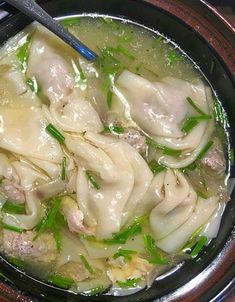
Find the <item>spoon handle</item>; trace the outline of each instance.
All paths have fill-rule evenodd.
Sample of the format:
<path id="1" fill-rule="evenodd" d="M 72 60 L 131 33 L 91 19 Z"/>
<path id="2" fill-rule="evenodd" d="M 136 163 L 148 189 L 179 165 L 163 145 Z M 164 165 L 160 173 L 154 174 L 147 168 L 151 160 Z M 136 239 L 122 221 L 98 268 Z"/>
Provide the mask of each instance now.
<path id="1" fill-rule="evenodd" d="M 97 59 L 97 54 L 91 50 L 87 47 L 80 41 L 67 31 L 60 23 L 55 20 L 45 11 L 33 0 L 5 0 L 5 1 L 19 10 L 32 19 L 37 21 L 43 25 L 58 36 L 72 47 L 77 51 L 85 58 L 90 61 Z"/>

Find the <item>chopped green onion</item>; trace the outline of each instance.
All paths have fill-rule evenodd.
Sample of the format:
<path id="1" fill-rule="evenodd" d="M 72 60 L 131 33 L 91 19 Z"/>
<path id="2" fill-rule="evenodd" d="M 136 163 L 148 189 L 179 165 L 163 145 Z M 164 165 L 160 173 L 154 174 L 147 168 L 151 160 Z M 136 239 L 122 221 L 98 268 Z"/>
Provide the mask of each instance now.
<path id="1" fill-rule="evenodd" d="M 21 268 L 25 268 L 26 265 L 24 261 L 18 258 L 14 257 L 8 257 L 7 259 L 9 262 L 10 263 L 15 266 Z"/>
<path id="2" fill-rule="evenodd" d="M 152 139 L 148 137 L 146 137 L 146 144 L 150 147 L 162 150 L 164 154 L 172 156 L 179 156 L 182 152 L 181 150 L 177 150 L 169 148 L 160 144 L 159 144 Z"/>
<path id="3" fill-rule="evenodd" d="M 113 108 L 112 107 L 113 93 L 109 90 L 108 89 L 107 96 L 107 104 L 109 109 Z"/>
<path id="4" fill-rule="evenodd" d="M 189 239 L 187 243 L 182 247 L 181 251 L 185 253 L 188 252 L 192 253 L 191 252 L 193 247 L 194 247 L 198 240 L 198 237 L 201 233 L 203 229 L 203 226 L 200 226 L 200 227 L 196 229 Z"/>
<path id="5" fill-rule="evenodd" d="M 164 38 L 161 36 L 159 36 L 154 39 L 153 48 L 162 43 L 163 41 L 164 43 Z"/>
<path id="6" fill-rule="evenodd" d="M 80 24 L 81 20 L 79 17 L 71 17 L 73 18 L 68 18 L 60 20 L 60 23 L 64 26 L 66 27 L 78 25 Z"/>
<path id="7" fill-rule="evenodd" d="M 148 259 L 149 263 L 156 264 L 164 265 L 169 263 L 168 260 L 164 259 L 159 253 L 155 245 L 155 240 L 151 237 L 153 236 L 147 235 L 143 235 L 144 243 L 146 249 L 149 253 L 150 254 L 150 258 Z"/>
<path id="8" fill-rule="evenodd" d="M 196 116 L 189 117 L 188 119 L 195 121 L 205 120 L 209 120 L 212 119 L 212 116 L 207 114 L 204 115 Z"/>
<path id="9" fill-rule="evenodd" d="M 99 184 L 98 184 L 96 180 L 92 175 L 90 171 L 86 171 L 86 174 L 87 178 L 94 189 L 95 188 L 97 190 L 99 190 L 101 188 Z"/>
<path id="10" fill-rule="evenodd" d="M 167 59 L 167 64 L 170 65 L 171 65 L 177 61 L 178 61 L 182 60 L 182 56 L 181 56 L 177 53 L 175 49 L 172 49 L 169 53 Z"/>
<path id="11" fill-rule="evenodd" d="M 104 132 L 112 133 L 116 134 L 120 134 L 124 133 L 124 128 L 120 126 L 114 126 L 111 124 L 109 125 L 104 127 Z"/>
<path id="12" fill-rule="evenodd" d="M 139 217 L 134 220 L 134 221 L 135 222 L 125 229 L 117 233 L 113 234 L 113 238 L 104 240 L 104 243 L 109 244 L 124 244 L 130 238 L 142 232 L 141 224 L 146 220 L 146 216 L 142 216 L 144 217 Z"/>
<path id="13" fill-rule="evenodd" d="M 208 198 L 205 193 L 201 191 L 197 191 L 197 195 L 202 198 L 205 199 L 207 199 Z"/>
<path id="14" fill-rule="evenodd" d="M 109 26 L 114 30 L 118 30 L 120 26 L 119 24 L 110 18 L 104 17 L 105 18 L 101 18 L 101 19 L 103 23 L 104 24 Z"/>
<path id="15" fill-rule="evenodd" d="M 216 101 L 214 104 L 214 114 L 216 122 L 220 123 L 224 128 L 228 123 L 226 114 L 223 108 L 219 102 L 220 101 Z"/>
<path id="16" fill-rule="evenodd" d="M 1 210 L 4 212 L 12 214 L 24 214 L 25 212 L 25 205 L 23 204 L 19 204 L 8 201 L 6 201 L 6 202 L 3 206 Z"/>
<path id="17" fill-rule="evenodd" d="M 49 276 L 48 281 L 48 282 L 52 283 L 52 284 L 65 289 L 69 289 L 74 283 L 74 280 L 70 278 L 66 278 L 58 275 L 51 275 L 53 276 Z"/>
<path id="18" fill-rule="evenodd" d="M 12 281 L 6 276 L 2 273 L 0 273 L 0 278 L 3 278 L 5 281 L 9 281 L 7 282 L 13 283 L 13 281 Z"/>
<path id="19" fill-rule="evenodd" d="M 208 115 L 202 111 L 195 103 L 190 97 L 187 97 L 186 99 L 188 102 L 194 109 L 196 111 L 201 115 Z"/>
<path id="20" fill-rule="evenodd" d="M 46 128 L 46 129 L 50 135 L 54 138 L 60 143 L 64 143 L 65 139 L 65 137 L 51 124 L 49 124 Z"/>
<path id="21" fill-rule="evenodd" d="M 35 77 L 33 77 L 28 79 L 27 78 L 26 83 L 29 87 L 33 93 L 38 94 L 40 90 L 40 88 L 37 81 Z"/>
<path id="22" fill-rule="evenodd" d="M 62 240 L 61 235 L 60 228 L 56 228 L 56 226 L 53 231 L 54 238 L 56 243 L 56 249 L 59 251 L 61 251 L 62 247 Z"/>
<path id="23" fill-rule="evenodd" d="M 20 63 L 21 68 L 22 72 L 24 72 L 25 73 L 27 69 L 27 65 L 29 53 L 30 39 L 28 35 L 24 44 L 18 48 L 16 55 Z"/>
<path id="24" fill-rule="evenodd" d="M 67 161 L 66 157 L 63 157 L 62 164 L 61 163 L 62 168 L 61 173 L 61 179 L 64 180 L 66 179 L 66 169 Z"/>
<path id="25" fill-rule="evenodd" d="M 209 239 L 205 236 L 200 236 L 198 241 L 196 245 L 193 249 L 190 255 L 194 258 L 198 256 L 198 255 L 206 244 L 207 244 L 208 240 Z"/>
<path id="26" fill-rule="evenodd" d="M 212 146 L 213 145 L 213 141 L 209 141 L 200 152 L 197 157 L 197 160 L 201 160 L 206 154 Z"/>
<path id="27" fill-rule="evenodd" d="M 24 232 L 23 231 L 23 229 L 17 227 L 4 223 L 3 224 L 3 228 L 8 230 L 20 233 Z"/>
<path id="28" fill-rule="evenodd" d="M 141 63 L 138 64 L 135 68 L 135 73 L 138 75 L 140 75 L 140 70 L 143 65 L 142 61 Z"/>
<path id="29" fill-rule="evenodd" d="M 198 121 L 196 120 L 192 120 L 188 118 L 183 124 L 181 130 L 183 132 L 186 134 L 188 134 L 197 124 L 198 126 Z"/>
<path id="30" fill-rule="evenodd" d="M 125 281 L 117 281 L 118 286 L 122 287 L 120 288 L 125 288 L 136 287 L 141 280 L 141 278 L 132 278 L 134 279 L 129 279 Z"/>
<path id="31" fill-rule="evenodd" d="M 126 261 L 130 261 L 132 259 L 132 255 L 137 254 L 137 252 L 132 250 L 119 249 L 114 255 L 113 258 L 116 259 L 120 257 L 123 257 Z"/>
<path id="32" fill-rule="evenodd" d="M 155 175 L 165 170 L 166 168 L 166 167 L 161 165 L 155 161 L 151 161 L 149 164 L 149 167 L 153 173 Z"/>
<path id="33" fill-rule="evenodd" d="M 80 255 L 80 258 L 82 262 L 86 268 L 89 272 L 90 274 L 94 274 L 94 271 L 92 267 L 87 260 L 83 255 Z"/>

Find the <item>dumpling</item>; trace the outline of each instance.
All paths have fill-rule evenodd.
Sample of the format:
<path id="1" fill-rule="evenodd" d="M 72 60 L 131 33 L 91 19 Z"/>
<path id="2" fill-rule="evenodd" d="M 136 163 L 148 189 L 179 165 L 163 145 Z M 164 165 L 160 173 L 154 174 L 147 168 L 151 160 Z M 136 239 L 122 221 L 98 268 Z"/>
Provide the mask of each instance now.
<path id="1" fill-rule="evenodd" d="M 66 146 L 78 157 L 79 167 L 77 182 L 77 198 L 79 207 L 84 214 L 85 222 L 88 226 L 96 226 L 96 238 L 108 238 L 112 236 L 112 233 L 118 232 L 123 224 L 133 215 L 133 211 L 145 194 L 152 180 L 152 173 L 144 160 L 137 151 L 126 143 L 113 138 L 91 133 L 86 133 L 84 138 L 90 142 L 77 138 L 66 138 Z M 91 171 L 99 178 L 100 186 L 98 190 L 92 187 L 87 178 L 86 171 Z"/>
<path id="2" fill-rule="evenodd" d="M 56 53 L 56 50 L 49 45 L 39 34 L 35 36 L 30 49 L 28 75 L 32 77 L 33 76 L 37 79 L 44 93 L 50 99 L 50 112 L 57 126 L 65 131 L 76 132 L 80 133 L 81 132 L 90 131 L 99 132 L 103 130 L 103 126 L 97 113 L 89 102 L 84 98 L 86 97 L 85 93 L 75 87 L 74 73 L 71 66 L 67 63 L 65 59 Z"/>
<path id="3" fill-rule="evenodd" d="M 61 163 L 63 156 L 61 148 L 58 142 L 47 133 L 45 129 L 48 123 L 42 112 L 41 108 L 20 108 L 16 109 L 12 108 L 1 108 L 0 113 L 0 147 L 12 152 L 31 157 L 55 163 Z"/>

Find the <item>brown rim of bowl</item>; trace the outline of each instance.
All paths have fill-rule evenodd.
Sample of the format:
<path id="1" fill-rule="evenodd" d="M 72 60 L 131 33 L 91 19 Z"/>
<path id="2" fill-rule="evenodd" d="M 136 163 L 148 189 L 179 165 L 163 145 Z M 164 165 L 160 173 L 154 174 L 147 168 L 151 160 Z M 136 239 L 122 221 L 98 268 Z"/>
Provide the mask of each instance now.
<path id="1" fill-rule="evenodd" d="M 196 32 L 205 39 L 214 50 L 218 53 L 233 77 L 235 77 L 235 52 L 229 41 L 225 38 L 223 34 L 214 27 L 205 16 L 201 15 L 188 4 L 181 0 L 168 1 L 164 0 L 141 0 L 165 11 L 182 20 Z M 193 279 L 180 288 L 166 296 L 164 301 L 171 302 L 183 301 L 188 302 L 199 301 L 200 297 L 209 290 L 216 286 L 217 282 L 224 277 L 229 269 L 235 262 L 235 232 L 227 242 L 223 249 L 212 263 L 203 271 Z M 6 298 L 10 302 L 29 302 L 33 300 L 16 291 L 12 288 L 1 282 L 0 285 L 0 290 L 3 299 Z M 235 27 L 228 21 L 215 9 L 204 0 L 200 0 L 202 4 L 203 4 L 210 10 L 235 34 Z"/>

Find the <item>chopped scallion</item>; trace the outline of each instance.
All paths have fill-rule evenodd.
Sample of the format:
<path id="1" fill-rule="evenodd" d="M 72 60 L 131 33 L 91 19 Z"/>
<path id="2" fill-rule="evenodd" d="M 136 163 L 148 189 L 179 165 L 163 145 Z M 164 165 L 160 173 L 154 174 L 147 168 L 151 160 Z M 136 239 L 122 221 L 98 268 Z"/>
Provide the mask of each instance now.
<path id="1" fill-rule="evenodd" d="M 129 279 L 125 281 L 117 281 L 118 286 L 122 287 L 120 288 L 125 288 L 136 287 L 141 280 L 141 278 L 131 278 L 133 279 Z"/>
<path id="2" fill-rule="evenodd" d="M 137 252 L 132 250 L 119 249 L 114 255 L 113 258 L 116 259 L 120 257 L 123 257 L 126 261 L 130 261 L 131 260 L 133 255 L 137 254 Z"/>
<path id="3" fill-rule="evenodd" d="M 86 171 L 86 174 L 87 178 L 94 189 L 95 188 L 97 190 L 99 190 L 101 188 L 97 181 L 96 180 L 93 176 L 91 172 L 90 171 Z"/>
<path id="4" fill-rule="evenodd" d="M 175 49 L 172 49 L 169 53 L 167 59 L 167 64 L 170 65 L 171 65 L 177 61 L 178 61 L 182 60 L 182 56 L 177 53 Z"/>
<path id="5" fill-rule="evenodd" d="M 186 134 L 188 134 L 197 124 L 198 126 L 198 121 L 196 120 L 186 119 L 186 120 L 183 124 L 181 130 L 183 132 Z"/>
<path id="6" fill-rule="evenodd" d="M 92 296 L 97 295 L 103 293 L 106 289 L 106 288 L 102 286 L 98 286 L 96 287 L 85 291 L 82 293 L 88 296 Z"/>
<path id="7" fill-rule="evenodd" d="M 226 114 L 223 108 L 219 102 L 217 100 L 214 104 L 214 114 L 216 122 L 221 123 L 219 124 L 223 126 L 224 128 L 227 124 L 228 123 Z"/>
<path id="8" fill-rule="evenodd" d="M 29 51 L 30 41 L 29 35 L 26 39 L 26 40 L 23 45 L 18 48 L 16 55 L 20 63 L 21 68 L 22 72 L 26 73 L 28 62 Z"/>
<path id="9" fill-rule="evenodd" d="M 149 167 L 153 173 L 155 175 L 165 170 L 166 168 L 166 167 L 161 165 L 155 161 L 151 161 L 149 164 Z"/>
<path id="10" fill-rule="evenodd" d="M 197 191 L 197 195 L 202 198 L 205 199 L 207 199 L 207 197 L 205 193 L 201 191 Z"/>
<path id="11" fill-rule="evenodd" d="M 213 145 L 213 141 L 209 141 L 203 148 L 200 152 L 197 157 L 197 160 L 201 160 L 206 154 L 212 146 Z"/>
<path id="12" fill-rule="evenodd" d="M 156 264 L 164 265 L 169 263 L 168 260 L 164 259 L 157 250 L 157 248 L 155 245 L 155 240 L 151 237 L 153 236 L 147 235 L 143 235 L 144 243 L 146 249 L 149 253 L 150 255 L 149 260 L 148 258 L 149 263 Z"/>
<path id="13" fill-rule="evenodd" d="M 205 236 L 200 236 L 198 241 L 196 245 L 193 249 L 190 255 L 194 258 L 198 256 L 198 255 L 206 244 L 207 244 L 208 240 L 209 239 Z"/>
<path id="14" fill-rule="evenodd" d="M 79 17 L 71 17 L 73 18 L 68 18 L 60 20 L 60 23 L 64 26 L 66 27 L 78 25 L 80 24 L 81 20 Z"/>
<path id="15" fill-rule="evenodd" d="M 124 128 L 120 126 L 115 126 L 111 124 L 109 125 L 104 127 L 104 132 L 112 133 L 116 134 L 120 134 L 124 133 Z"/>
<path id="16" fill-rule="evenodd" d="M 24 232 L 23 231 L 23 229 L 17 227 L 4 223 L 3 224 L 3 228 L 8 230 L 20 233 Z"/>
<path id="17" fill-rule="evenodd" d="M 35 77 L 33 77 L 28 79 L 27 78 L 26 83 L 29 87 L 33 93 L 38 94 L 40 90 L 40 88 L 37 81 Z"/>
<path id="18" fill-rule="evenodd" d="M 64 143 L 65 139 L 65 137 L 51 124 L 49 124 L 46 128 L 47 132 L 60 143 Z"/>
<path id="19" fill-rule="evenodd" d="M 194 109 L 196 111 L 201 115 L 208 115 L 202 111 L 195 103 L 190 97 L 187 97 L 186 99 L 188 102 Z"/>
<path id="20" fill-rule="evenodd" d="M 18 258 L 14 257 L 8 257 L 7 259 L 9 262 L 10 263 L 15 266 L 21 268 L 23 268 L 24 269 L 26 265 L 24 261 Z"/>
<path id="21" fill-rule="evenodd" d="M 63 157 L 62 163 L 61 166 L 61 170 L 62 168 L 61 173 L 61 179 L 64 180 L 66 179 L 66 169 L 67 161 L 66 157 Z"/>
<path id="22" fill-rule="evenodd" d="M 83 255 L 80 255 L 80 258 L 82 262 L 86 268 L 89 272 L 90 274 L 94 274 L 94 271 L 92 267 L 87 260 Z"/>
<path id="23" fill-rule="evenodd" d="M 109 109 L 113 108 L 112 107 L 113 93 L 109 90 L 108 89 L 107 96 L 107 104 Z"/>
<path id="24" fill-rule="evenodd" d="M 70 278 L 66 278 L 58 275 L 51 275 L 53 276 L 49 276 L 48 281 L 48 282 L 52 283 L 52 284 L 65 289 L 69 289 L 74 283 L 74 280 Z"/>
<path id="25" fill-rule="evenodd" d="M 173 156 L 179 156 L 182 152 L 181 150 L 177 150 L 169 148 L 160 144 L 159 144 L 152 139 L 148 137 L 146 137 L 146 144 L 150 147 L 162 150 L 163 152 L 163 154 Z"/>
<path id="26" fill-rule="evenodd" d="M 4 212 L 12 214 L 24 214 L 25 212 L 25 205 L 23 204 L 19 204 L 8 201 L 6 201 L 6 202 L 3 206 L 1 210 Z"/>

